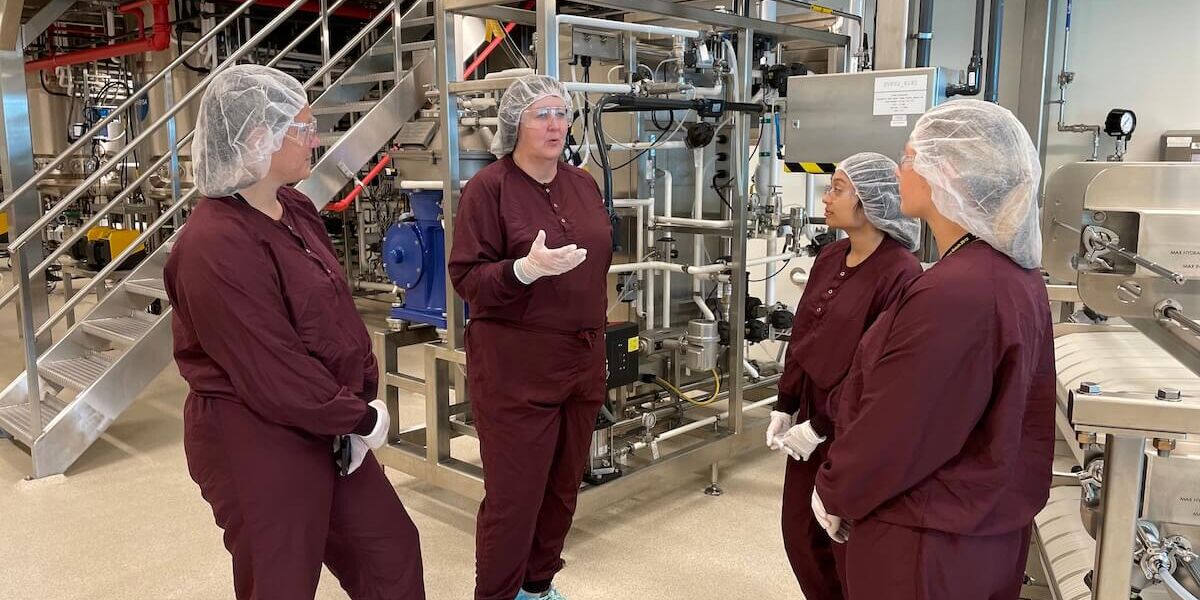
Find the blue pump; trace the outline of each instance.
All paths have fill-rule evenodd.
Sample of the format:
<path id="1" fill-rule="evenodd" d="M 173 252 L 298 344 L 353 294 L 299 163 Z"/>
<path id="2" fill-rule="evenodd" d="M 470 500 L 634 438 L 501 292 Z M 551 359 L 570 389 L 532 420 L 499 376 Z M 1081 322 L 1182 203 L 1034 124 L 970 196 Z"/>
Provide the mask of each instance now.
<path id="1" fill-rule="evenodd" d="M 387 276 L 397 285 L 406 291 L 402 305 L 392 307 L 390 318 L 411 322 L 427 324 L 443 329 L 447 327 L 446 308 L 446 255 L 442 220 L 442 191 L 418 191 L 408 193 L 414 218 L 393 224 L 385 234 L 381 247 Z"/>

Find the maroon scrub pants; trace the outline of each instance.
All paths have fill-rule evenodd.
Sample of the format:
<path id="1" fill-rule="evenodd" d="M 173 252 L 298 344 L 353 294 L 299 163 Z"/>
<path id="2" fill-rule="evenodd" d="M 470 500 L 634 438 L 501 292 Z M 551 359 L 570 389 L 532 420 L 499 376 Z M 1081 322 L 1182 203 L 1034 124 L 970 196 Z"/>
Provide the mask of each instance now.
<path id="1" fill-rule="evenodd" d="M 523 583 L 550 581 L 563 565 L 560 556 L 572 521 L 599 409 L 606 396 L 603 334 L 580 335 L 531 332 L 488 321 L 472 321 L 467 338 L 470 397 L 483 460 L 485 495 L 477 519 L 475 600 L 513 600 Z"/>
<path id="2" fill-rule="evenodd" d="M 332 457 L 332 442 L 266 421 L 238 402 L 190 396 L 186 402 L 184 444 L 189 470 L 213 510 L 217 523 L 224 531 L 225 547 L 232 553 L 236 597 L 240 600 L 299 600 L 314 597 L 324 562 L 353 600 L 421 600 L 425 598 L 418 532 L 374 455 L 370 454 L 351 476 L 337 477 Z"/>
<path id="3" fill-rule="evenodd" d="M 880 598 L 896 600 L 1017 600 L 1022 586 L 1031 533 L 1030 528 L 994 536 L 967 536 L 894 525 L 870 518 L 855 523 L 846 546 L 846 582 L 850 600 L 866 600 Z"/>
<path id="4" fill-rule="evenodd" d="M 818 447 L 807 461 L 787 460 L 782 507 L 782 529 L 784 546 L 794 573 L 807 600 L 840 600 L 844 598 L 840 568 L 845 546 L 841 544 L 835 544 L 816 520 L 812 510 L 812 497 L 817 473 L 826 456 L 827 443 Z"/>

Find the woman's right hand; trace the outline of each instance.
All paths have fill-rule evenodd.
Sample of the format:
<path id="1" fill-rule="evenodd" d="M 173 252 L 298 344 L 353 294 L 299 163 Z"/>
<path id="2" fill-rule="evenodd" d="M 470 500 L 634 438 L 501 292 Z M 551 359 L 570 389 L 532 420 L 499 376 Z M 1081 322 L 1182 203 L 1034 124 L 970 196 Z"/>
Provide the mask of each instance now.
<path id="1" fill-rule="evenodd" d="M 513 265 L 514 273 L 521 282 L 528 285 L 542 277 L 561 275 L 570 271 L 582 264 L 586 258 L 587 250 L 571 244 L 558 248 L 551 249 L 546 247 L 545 242 L 546 235 L 544 230 L 539 230 L 529 253 L 526 257 L 516 260 Z"/>

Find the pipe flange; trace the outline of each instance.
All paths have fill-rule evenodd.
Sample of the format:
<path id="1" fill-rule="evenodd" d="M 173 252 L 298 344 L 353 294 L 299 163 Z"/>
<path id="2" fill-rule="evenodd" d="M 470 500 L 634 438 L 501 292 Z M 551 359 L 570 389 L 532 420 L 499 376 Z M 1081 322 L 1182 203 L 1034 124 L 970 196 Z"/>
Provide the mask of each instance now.
<path id="1" fill-rule="evenodd" d="M 1157 320 L 1166 320 L 1169 318 L 1165 311 L 1169 308 L 1183 313 L 1183 307 L 1178 301 L 1168 298 L 1158 303 L 1154 309 L 1154 313 Z"/>

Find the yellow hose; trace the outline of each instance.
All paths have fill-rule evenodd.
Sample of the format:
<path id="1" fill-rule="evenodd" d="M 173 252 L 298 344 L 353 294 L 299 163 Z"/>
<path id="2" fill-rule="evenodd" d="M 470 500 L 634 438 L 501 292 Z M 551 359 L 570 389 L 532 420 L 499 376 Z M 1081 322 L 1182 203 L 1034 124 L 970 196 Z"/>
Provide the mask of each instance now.
<path id="1" fill-rule="evenodd" d="M 721 389 L 721 383 L 720 376 L 717 370 L 713 369 L 711 372 L 714 378 L 715 386 L 713 393 L 707 398 L 703 400 L 694 400 L 669 382 L 660 378 L 656 378 L 656 381 L 662 386 L 668 389 L 680 398 L 696 406 L 707 406 L 713 404 L 718 400 Z"/>

